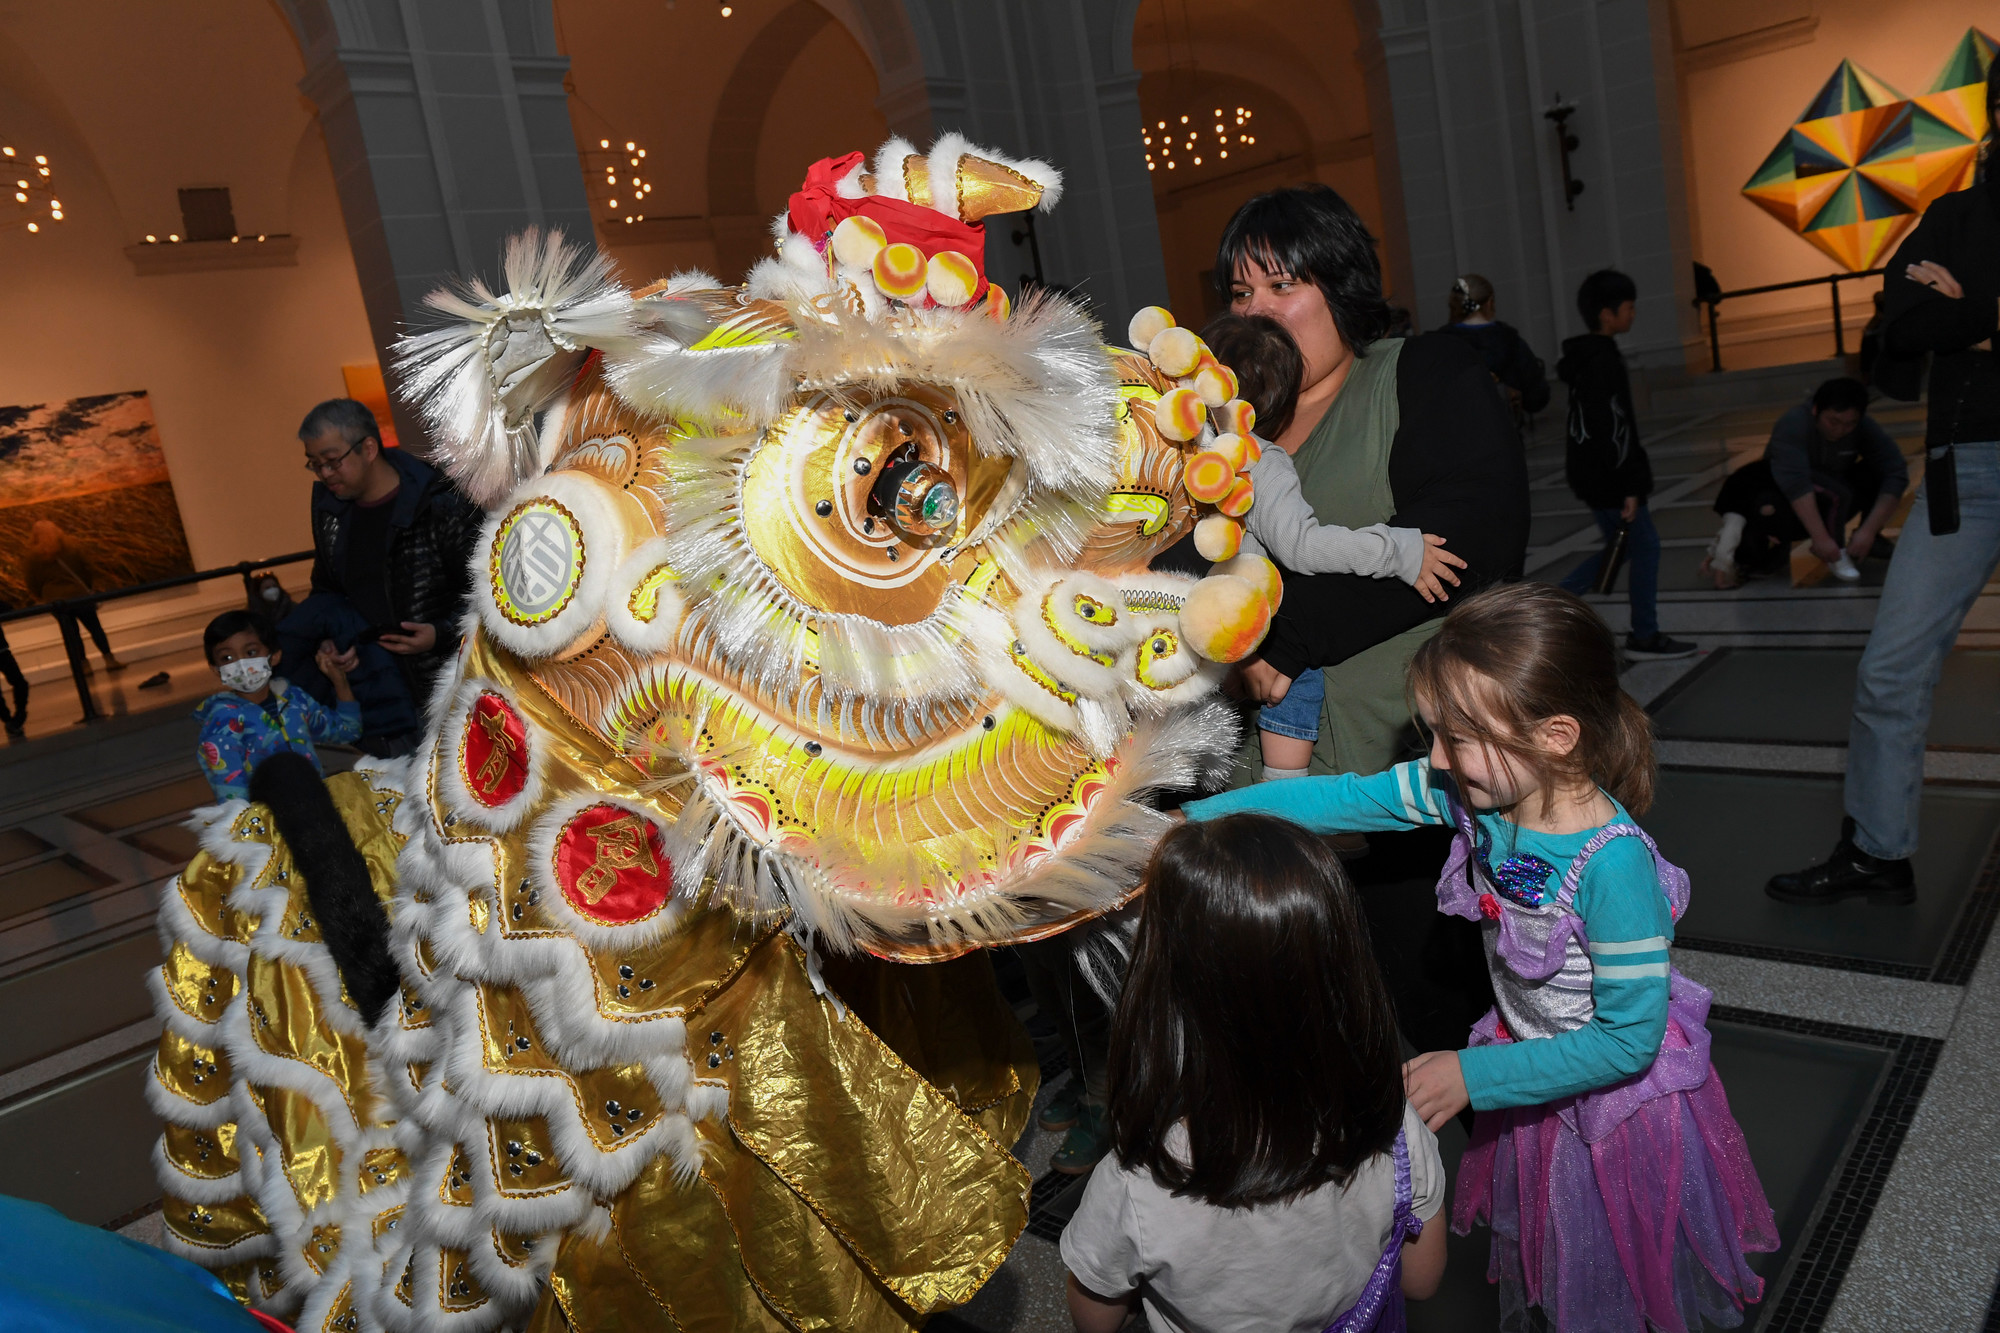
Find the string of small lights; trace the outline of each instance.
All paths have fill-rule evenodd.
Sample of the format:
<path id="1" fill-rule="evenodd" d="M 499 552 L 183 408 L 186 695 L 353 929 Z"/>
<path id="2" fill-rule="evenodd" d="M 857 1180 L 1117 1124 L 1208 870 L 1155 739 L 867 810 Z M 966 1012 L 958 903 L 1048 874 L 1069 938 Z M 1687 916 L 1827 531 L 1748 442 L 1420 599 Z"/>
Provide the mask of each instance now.
<path id="1" fill-rule="evenodd" d="M 1228 159 L 1232 147 L 1240 149 L 1257 143 L 1249 126 L 1255 111 L 1239 105 L 1234 108 L 1233 118 L 1222 108 L 1213 109 L 1213 131 L 1206 130 L 1192 112 L 1180 115 L 1176 124 L 1164 118 L 1142 131 L 1149 171 L 1156 171 L 1163 165 L 1169 171 L 1180 170 L 1184 162 L 1191 169 Z M 1210 136 L 1214 143 L 1204 142 Z"/>
<path id="2" fill-rule="evenodd" d="M 602 200 L 610 216 L 629 224 L 644 220 L 645 200 L 654 187 L 639 174 L 648 150 L 633 141 L 625 141 L 621 152 L 610 138 L 599 138 L 597 152 L 586 152 L 586 173 L 593 195 Z"/>
<path id="3" fill-rule="evenodd" d="M 61 200 L 55 197 L 50 161 L 45 154 L 26 155 L 10 145 L 0 144 L 0 166 L 10 173 L 13 184 L 13 196 L 17 206 L 17 216 L 6 226 L 23 227 L 30 233 L 41 233 L 42 215 L 44 209 L 48 221 L 59 223 L 65 220 L 65 213 Z"/>

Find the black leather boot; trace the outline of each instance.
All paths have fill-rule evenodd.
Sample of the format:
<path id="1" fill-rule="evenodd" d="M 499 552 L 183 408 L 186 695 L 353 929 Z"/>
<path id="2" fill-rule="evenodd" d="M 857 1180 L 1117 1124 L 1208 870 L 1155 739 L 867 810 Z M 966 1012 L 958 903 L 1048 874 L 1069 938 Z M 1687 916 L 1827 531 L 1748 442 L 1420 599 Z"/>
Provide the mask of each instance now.
<path id="1" fill-rule="evenodd" d="M 1852 840 L 1854 828 L 1852 818 L 1843 821 L 1842 836 L 1828 859 L 1799 871 L 1774 876 L 1767 882 L 1766 893 L 1779 901 L 1801 904 L 1829 904 L 1850 896 L 1865 894 L 1871 902 L 1907 905 L 1915 901 L 1916 893 L 1911 862 L 1907 858 L 1892 860 L 1876 858 L 1860 850 Z"/>

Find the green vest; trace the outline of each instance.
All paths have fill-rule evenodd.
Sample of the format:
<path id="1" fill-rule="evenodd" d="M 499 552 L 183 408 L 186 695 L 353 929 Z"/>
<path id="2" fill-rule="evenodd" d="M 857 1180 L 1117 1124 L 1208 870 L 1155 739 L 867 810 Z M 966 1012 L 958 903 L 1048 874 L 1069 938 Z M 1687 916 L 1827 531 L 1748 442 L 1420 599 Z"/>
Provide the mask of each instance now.
<path id="1" fill-rule="evenodd" d="M 1320 522 L 1355 528 L 1387 522 L 1396 511 L 1388 473 L 1389 455 L 1400 422 L 1396 373 L 1403 340 L 1387 339 L 1373 343 L 1353 366 L 1337 397 L 1294 457 L 1303 496 Z M 1434 618 L 1324 670 L 1327 688 L 1321 728 L 1311 767 L 1313 773 L 1377 773 L 1401 757 L 1412 721 L 1406 693 L 1407 667 L 1419 646 L 1435 633 L 1440 622 Z"/>

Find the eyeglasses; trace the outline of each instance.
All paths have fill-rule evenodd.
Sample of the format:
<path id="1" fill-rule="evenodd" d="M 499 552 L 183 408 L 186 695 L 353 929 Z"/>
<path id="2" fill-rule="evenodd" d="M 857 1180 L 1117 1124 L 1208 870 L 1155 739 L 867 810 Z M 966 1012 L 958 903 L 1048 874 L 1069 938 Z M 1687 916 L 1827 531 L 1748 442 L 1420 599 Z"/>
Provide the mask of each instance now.
<path id="1" fill-rule="evenodd" d="M 305 470 L 317 476 L 325 476 L 337 471 L 345 460 L 353 454 L 358 446 L 351 446 L 340 454 L 328 459 L 308 459 L 304 465 Z"/>

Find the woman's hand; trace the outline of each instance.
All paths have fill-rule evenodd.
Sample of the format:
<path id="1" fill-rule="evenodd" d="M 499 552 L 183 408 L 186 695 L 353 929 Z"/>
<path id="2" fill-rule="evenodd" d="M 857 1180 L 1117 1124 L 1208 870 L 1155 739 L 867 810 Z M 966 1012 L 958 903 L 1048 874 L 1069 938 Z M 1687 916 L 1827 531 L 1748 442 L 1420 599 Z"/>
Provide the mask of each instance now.
<path id="1" fill-rule="evenodd" d="M 1950 271 L 1941 264 L 1933 261 L 1922 261 L 1906 266 L 1905 275 L 1910 280 L 1930 287 L 1949 299 L 1961 299 L 1964 294 L 1963 287 Z"/>
<path id="2" fill-rule="evenodd" d="M 438 639 L 436 628 L 429 623 L 405 621 L 400 622 L 402 633 L 383 633 L 378 641 L 384 649 L 402 655 L 415 655 L 429 652 L 436 647 Z"/>
<path id="3" fill-rule="evenodd" d="M 1469 1095 L 1466 1089 L 1457 1051 L 1436 1051 L 1422 1054 L 1407 1062 L 1403 1068 L 1406 1097 L 1428 1128 L 1435 1132 L 1449 1120 L 1469 1105 Z"/>
<path id="4" fill-rule="evenodd" d="M 1444 586 L 1447 582 L 1453 587 L 1460 586 L 1460 579 L 1452 572 L 1452 568 L 1466 568 L 1467 562 L 1444 549 L 1446 539 L 1440 535 L 1425 533 L 1423 537 L 1425 547 L 1421 569 L 1414 586 L 1427 602 L 1447 601 L 1449 595 Z"/>
<path id="5" fill-rule="evenodd" d="M 1280 703 L 1289 690 L 1293 678 L 1281 674 L 1259 657 L 1241 664 L 1238 669 L 1244 692 L 1251 698 L 1266 704 Z"/>

